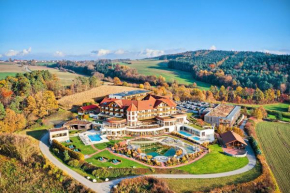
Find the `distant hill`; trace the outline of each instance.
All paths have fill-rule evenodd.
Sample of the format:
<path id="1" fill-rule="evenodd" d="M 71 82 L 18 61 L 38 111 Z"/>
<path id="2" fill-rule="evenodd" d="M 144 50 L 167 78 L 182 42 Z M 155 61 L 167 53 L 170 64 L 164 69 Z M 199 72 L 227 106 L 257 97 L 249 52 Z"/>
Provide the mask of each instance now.
<path id="1" fill-rule="evenodd" d="M 231 51 L 209 50 L 199 50 L 195 51 L 189 51 L 175 54 L 163 55 L 153 59 L 165 60 L 169 60 L 168 65 L 169 68 L 186 71 L 190 71 L 195 79 L 217 85 L 234 86 L 239 85 L 245 87 L 254 88 L 258 87 L 263 90 L 266 90 L 270 88 L 280 89 L 283 91 L 289 91 L 290 77 L 290 55 L 278 55 L 260 52 L 240 51 Z"/>

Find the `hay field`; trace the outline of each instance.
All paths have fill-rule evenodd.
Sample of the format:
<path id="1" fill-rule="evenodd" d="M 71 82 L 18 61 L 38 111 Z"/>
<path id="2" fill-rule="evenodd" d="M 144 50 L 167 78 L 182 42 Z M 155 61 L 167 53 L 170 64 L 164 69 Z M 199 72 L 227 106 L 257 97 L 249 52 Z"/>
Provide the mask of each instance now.
<path id="1" fill-rule="evenodd" d="M 14 76 L 18 73 L 24 73 L 25 71 L 25 69 L 24 68 L 19 66 L 18 64 L 5 62 L 6 63 L 0 63 L 0 80 L 3 79 L 4 79 L 8 76 Z"/>
<path id="2" fill-rule="evenodd" d="M 262 122 L 257 125 L 257 135 L 268 164 L 273 172 L 278 184 L 281 191 L 287 193 L 285 192 L 289 192 L 290 186 L 290 161 L 289 163 L 290 157 L 290 124 L 279 123 L 275 122 Z"/>
<path id="3" fill-rule="evenodd" d="M 99 87 L 98 87 L 82 92 L 78 93 L 68 96 L 66 96 L 58 100 L 59 106 L 60 105 L 65 108 L 71 108 L 75 105 L 76 106 L 82 105 L 85 102 L 89 102 L 94 100 L 98 100 L 107 95 L 115 93 L 123 92 L 125 91 L 138 90 L 138 88 L 127 87 L 121 86 L 115 86 L 103 85 Z"/>

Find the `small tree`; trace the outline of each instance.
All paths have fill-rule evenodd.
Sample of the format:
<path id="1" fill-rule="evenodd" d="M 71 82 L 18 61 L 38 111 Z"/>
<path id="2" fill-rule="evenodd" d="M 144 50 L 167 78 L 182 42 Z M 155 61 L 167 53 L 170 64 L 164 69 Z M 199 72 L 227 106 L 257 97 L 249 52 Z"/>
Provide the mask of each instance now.
<path id="1" fill-rule="evenodd" d="M 137 150 L 137 151 L 139 154 L 143 152 L 142 151 L 139 147 Z"/>
<path id="2" fill-rule="evenodd" d="M 277 112 L 275 115 L 276 119 L 278 120 L 282 120 L 283 118 L 282 113 L 281 112 Z"/>
<path id="3" fill-rule="evenodd" d="M 66 149 L 63 153 L 64 159 L 64 161 L 68 161 L 70 158 L 70 157 L 67 150 Z"/>
<path id="4" fill-rule="evenodd" d="M 114 77 L 113 81 L 114 83 L 114 85 L 121 85 L 122 84 L 121 80 L 117 77 Z"/>

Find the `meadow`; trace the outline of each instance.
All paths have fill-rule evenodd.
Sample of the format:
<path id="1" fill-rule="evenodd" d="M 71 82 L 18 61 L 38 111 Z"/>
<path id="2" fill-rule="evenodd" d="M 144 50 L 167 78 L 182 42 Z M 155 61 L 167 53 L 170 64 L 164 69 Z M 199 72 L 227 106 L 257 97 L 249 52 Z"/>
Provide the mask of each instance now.
<path id="1" fill-rule="evenodd" d="M 65 86 L 70 85 L 75 78 L 79 76 L 83 76 L 81 75 L 68 72 L 64 72 L 57 69 L 51 68 L 44 66 L 29 66 L 29 69 L 33 71 L 36 70 L 47 70 L 54 74 L 56 74 L 59 78 L 62 85 Z"/>
<path id="2" fill-rule="evenodd" d="M 29 66 L 28 68 L 33 71 L 36 70 L 47 70 L 54 74 L 56 74 L 59 78 L 62 85 L 65 86 L 70 85 L 72 82 L 72 80 L 79 76 L 83 76 L 81 75 L 68 72 L 63 72 L 53 68 L 51 68 L 44 66 Z M 0 63 L 0 79 L 4 79 L 8 76 L 14 76 L 18 73 L 24 73 L 27 71 L 24 69 L 25 68 L 18 65 L 18 64 L 6 62 L 7 63 Z"/>
<path id="3" fill-rule="evenodd" d="M 280 123 L 262 122 L 258 124 L 256 129 L 258 138 L 263 152 L 265 155 L 267 162 L 271 169 L 276 179 L 280 189 L 283 192 L 288 192 L 290 188 L 290 161 L 289 163 L 290 155 L 290 125 L 288 124 Z"/>
<path id="4" fill-rule="evenodd" d="M 81 105 L 85 102 L 88 102 L 100 99 L 105 96 L 110 94 L 127 91 L 134 90 L 138 89 L 136 88 L 120 86 L 117 86 L 103 85 L 99 87 L 98 87 L 82 92 L 67 96 L 63 97 L 59 100 L 58 101 L 60 105 L 66 108 L 70 108 L 74 105 Z"/>
<path id="5" fill-rule="evenodd" d="M 124 65 L 137 69 L 137 70 L 139 74 L 148 75 L 154 75 L 158 76 L 160 75 L 166 78 L 166 81 L 171 82 L 175 81 L 176 80 L 181 84 L 191 84 L 196 83 L 200 89 L 204 90 L 208 90 L 210 86 L 211 85 L 197 80 L 194 80 L 191 74 L 191 73 L 183 71 L 168 68 L 167 66 L 167 62 L 163 60 L 136 60 L 132 61 L 129 61 L 132 63 L 130 64 L 119 62 L 120 65 Z"/>

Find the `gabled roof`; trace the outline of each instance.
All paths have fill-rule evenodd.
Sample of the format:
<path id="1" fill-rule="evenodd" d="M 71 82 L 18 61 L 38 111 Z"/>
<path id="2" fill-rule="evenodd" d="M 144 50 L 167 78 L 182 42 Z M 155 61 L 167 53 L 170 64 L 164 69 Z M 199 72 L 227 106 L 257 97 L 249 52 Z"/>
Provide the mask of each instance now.
<path id="1" fill-rule="evenodd" d="M 128 108 L 127 111 L 137 111 L 137 107 L 132 103 Z"/>
<path id="2" fill-rule="evenodd" d="M 174 107 L 176 106 L 175 102 L 170 99 L 166 97 L 159 96 L 153 95 L 148 94 L 142 101 L 136 100 L 120 99 L 104 98 L 100 104 L 100 106 L 107 106 L 113 102 L 119 106 L 119 107 L 124 109 L 129 108 L 126 110 L 133 111 L 132 109 L 137 109 L 137 111 L 146 110 L 150 110 L 156 108 L 159 104 L 164 103 L 165 103 L 170 107 Z"/>
<path id="3" fill-rule="evenodd" d="M 225 144 L 230 143 L 236 141 L 240 141 L 238 142 L 245 144 L 243 145 L 247 145 L 247 144 L 240 135 L 232 131 L 228 131 L 226 132 L 221 134 L 221 137 L 222 139 Z"/>
<path id="4" fill-rule="evenodd" d="M 80 107 L 81 109 L 86 111 L 87 110 L 95 109 L 99 108 L 99 105 L 95 104 L 91 104 L 93 105 L 84 106 Z"/>

